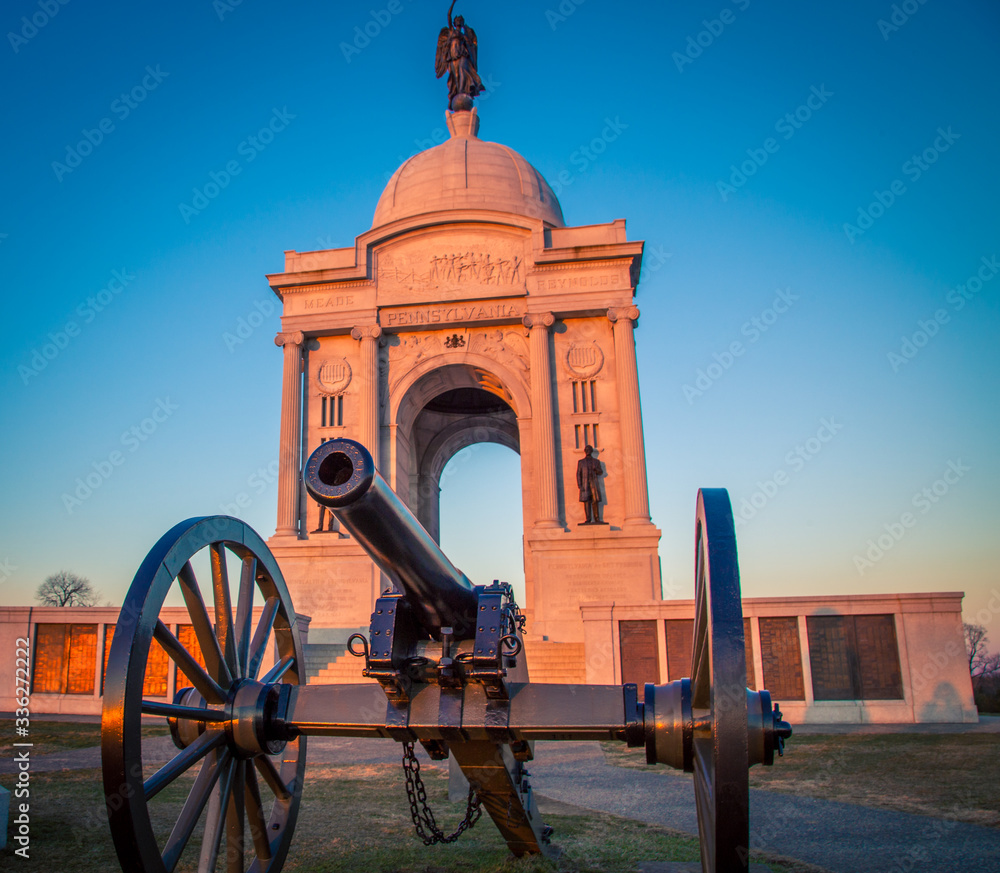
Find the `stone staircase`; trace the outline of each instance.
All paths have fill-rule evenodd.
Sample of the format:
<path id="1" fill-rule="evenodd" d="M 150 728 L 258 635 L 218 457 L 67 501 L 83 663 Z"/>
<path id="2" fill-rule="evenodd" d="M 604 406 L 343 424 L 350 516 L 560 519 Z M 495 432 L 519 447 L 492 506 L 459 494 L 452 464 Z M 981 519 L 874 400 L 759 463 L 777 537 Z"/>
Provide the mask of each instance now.
<path id="1" fill-rule="evenodd" d="M 340 655 L 323 666 L 309 679 L 309 683 L 320 684 L 353 684 L 375 682 L 361 675 L 365 665 L 364 658 L 352 656 L 344 646 Z"/>
<path id="2" fill-rule="evenodd" d="M 304 651 L 306 663 L 306 684 L 313 683 L 320 672 L 327 668 L 330 663 L 337 661 L 346 655 L 351 661 L 355 660 L 346 653 L 346 643 L 318 644 L 312 644 L 306 643 L 304 647 Z"/>
<path id="3" fill-rule="evenodd" d="M 528 638 L 524 643 L 531 681 L 548 684 L 558 683 L 584 684 L 586 676 L 584 643 L 563 643 Z M 374 681 L 361 676 L 364 661 L 349 654 L 346 650 L 346 644 L 306 644 L 307 683 L 324 684 L 345 684 L 364 683 Z"/>
<path id="4" fill-rule="evenodd" d="M 562 683 L 573 684 L 584 684 L 586 677 L 585 650 L 584 643 L 576 643 L 554 642 L 529 638 L 525 642 L 525 652 L 531 681 L 546 684 Z"/>

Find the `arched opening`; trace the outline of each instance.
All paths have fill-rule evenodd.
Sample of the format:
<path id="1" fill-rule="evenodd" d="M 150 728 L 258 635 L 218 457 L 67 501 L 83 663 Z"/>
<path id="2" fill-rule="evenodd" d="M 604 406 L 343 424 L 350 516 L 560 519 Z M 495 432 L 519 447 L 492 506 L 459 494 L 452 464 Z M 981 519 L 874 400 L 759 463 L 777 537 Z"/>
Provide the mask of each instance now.
<path id="1" fill-rule="evenodd" d="M 439 540 L 439 482 L 442 472 L 450 459 L 465 447 L 481 443 L 499 443 L 519 453 L 520 439 L 517 416 L 501 386 L 495 391 L 489 375 L 480 370 L 462 367 L 447 367 L 436 370 L 430 378 L 417 385 L 423 395 L 406 434 L 406 472 L 409 482 L 407 502 L 421 523 L 435 540 Z"/>
<path id="2" fill-rule="evenodd" d="M 526 603 L 523 558 L 523 527 L 520 456 L 508 447 L 494 443 L 480 442 L 465 447 L 451 457 L 440 475 L 440 543 L 444 553 L 476 584 L 488 584 L 496 579 L 513 584 L 517 603 L 523 607 Z"/>
<path id="3" fill-rule="evenodd" d="M 487 584 L 498 578 L 513 584 L 520 604 L 525 606 L 525 590 L 523 493 L 526 486 L 521 463 L 521 419 L 531 414 L 523 384 L 502 366 L 479 359 L 435 367 L 419 374 L 396 395 L 400 398 L 390 410 L 390 424 L 394 426 L 393 463 L 396 490 L 426 529 L 459 568 L 477 584 Z M 446 490 L 448 519 L 446 537 L 442 542 L 441 491 Z"/>

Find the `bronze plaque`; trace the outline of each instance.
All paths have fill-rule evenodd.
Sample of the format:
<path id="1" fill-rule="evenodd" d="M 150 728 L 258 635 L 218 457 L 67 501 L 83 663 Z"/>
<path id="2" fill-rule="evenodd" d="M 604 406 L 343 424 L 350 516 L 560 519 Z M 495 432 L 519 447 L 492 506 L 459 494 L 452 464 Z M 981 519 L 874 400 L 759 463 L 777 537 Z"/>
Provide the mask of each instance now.
<path id="1" fill-rule="evenodd" d="M 36 628 L 33 681 L 32 688 L 34 693 L 56 693 L 93 694 L 96 662 L 96 645 L 97 625 L 39 624 Z"/>
<path id="2" fill-rule="evenodd" d="M 688 619 L 684 620 L 666 620 L 665 624 L 668 676 L 668 681 L 691 677 L 694 619 Z"/>
<path id="3" fill-rule="evenodd" d="M 773 700 L 805 700 L 803 675 L 797 617 L 779 617 L 759 618 L 760 641 L 763 669 L 763 685 L 771 694 Z"/>
<path id="4" fill-rule="evenodd" d="M 659 684 L 659 674 L 656 632 L 656 624 L 654 620 L 640 620 L 638 621 L 620 621 L 619 626 L 622 678 L 622 683 L 635 683 L 641 690 L 647 682 Z"/>
<path id="5" fill-rule="evenodd" d="M 178 625 L 177 632 L 178 640 L 187 651 L 202 668 L 207 668 L 193 625 Z M 179 667 L 175 667 L 175 684 L 178 689 L 192 684 L 190 679 Z"/>
<path id="6" fill-rule="evenodd" d="M 807 623 L 815 700 L 852 700 L 903 699 L 902 685 L 893 615 L 809 616 Z"/>

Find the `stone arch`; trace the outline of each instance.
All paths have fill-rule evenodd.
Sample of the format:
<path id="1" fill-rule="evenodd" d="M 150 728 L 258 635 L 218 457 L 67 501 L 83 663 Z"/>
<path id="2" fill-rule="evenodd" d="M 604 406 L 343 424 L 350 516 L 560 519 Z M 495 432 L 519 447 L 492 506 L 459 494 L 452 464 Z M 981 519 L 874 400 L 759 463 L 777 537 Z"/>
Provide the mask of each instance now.
<path id="1" fill-rule="evenodd" d="M 521 454 L 523 418 L 518 413 L 528 402 L 525 390 L 511 374 L 500 375 L 504 368 L 481 356 L 465 355 L 461 361 L 444 362 L 439 358 L 416 367 L 401 380 L 390 404 L 391 466 L 396 490 L 435 540 L 439 538 L 440 496 L 440 476 L 447 462 L 461 449 L 484 441 L 503 445 Z"/>
<path id="2" fill-rule="evenodd" d="M 427 447 L 422 458 L 418 462 L 418 518 L 435 540 L 440 542 L 440 482 L 443 471 L 449 460 L 462 449 L 481 443 L 488 442 L 499 444 L 511 449 L 520 455 L 520 436 L 515 422 L 486 416 L 471 416 L 451 425 L 437 435 Z"/>
<path id="3" fill-rule="evenodd" d="M 509 403 L 519 420 L 531 418 L 531 405 L 528 390 L 526 365 L 522 375 L 513 367 L 481 353 L 472 352 L 438 354 L 419 362 L 396 382 L 390 382 L 387 406 L 387 424 L 391 427 L 405 427 L 412 424 L 412 406 L 427 392 L 419 384 L 432 372 L 457 367 L 464 367 L 478 370 L 493 376 L 509 396 Z"/>
<path id="4" fill-rule="evenodd" d="M 474 417 L 467 420 L 467 425 L 457 425 L 442 432 L 432 441 L 427 452 L 427 471 L 438 480 L 445 467 L 452 457 L 466 447 L 483 442 L 491 442 L 505 446 L 520 454 L 520 442 L 519 433 L 516 427 L 508 427 L 506 423 L 498 424 L 485 418 Z"/>

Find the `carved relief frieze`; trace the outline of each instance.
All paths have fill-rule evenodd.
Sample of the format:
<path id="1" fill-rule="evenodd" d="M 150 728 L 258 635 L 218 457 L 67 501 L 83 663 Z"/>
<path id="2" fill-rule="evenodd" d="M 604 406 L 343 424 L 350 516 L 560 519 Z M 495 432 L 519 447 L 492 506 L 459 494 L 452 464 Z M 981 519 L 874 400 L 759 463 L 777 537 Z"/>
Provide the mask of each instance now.
<path id="1" fill-rule="evenodd" d="M 394 392 L 401 379 L 414 368 L 430 358 L 441 357 L 443 361 L 454 360 L 455 355 L 476 354 L 496 361 L 522 378 L 528 373 L 530 360 L 527 340 L 519 329 L 460 330 L 444 331 L 431 334 L 402 334 L 389 336 L 380 366 L 390 392 Z M 486 380 L 481 387 L 509 400 L 504 390 Z"/>
<path id="2" fill-rule="evenodd" d="M 407 240 L 379 251 L 376 258 L 376 275 L 380 303 L 393 303 L 469 299 L 488 296 L 507 296 L 525 293 L 527 267 L 524 241 L 515 237 L 502 235 L 492 236 L 470 232 L 452 232 L 445 240 L 422 237 Z"/>
<path id="3" fill-rule="evenodd" d="M 403 334 L 393 337 L 387 351 L 387 361 L 389 388 L 392 393 L 401 379 L 411 370 L 427 359 L 443 353 L 445 349 L 441 336 L 435 334 Z"/>
<path id="4" fill-rule="evenodd" d="M 513 330 L 496 329 L 473 333 L 469 348 L 471 352 L 475 352 L 494 359 L 511 369 L 520 373 L 528 372 L 529 358 L 528 345 L 523 333 Z"/>

